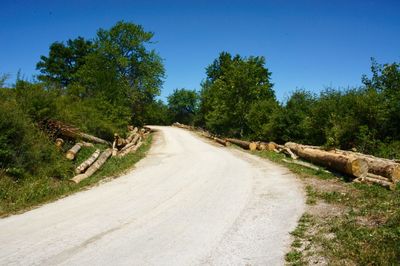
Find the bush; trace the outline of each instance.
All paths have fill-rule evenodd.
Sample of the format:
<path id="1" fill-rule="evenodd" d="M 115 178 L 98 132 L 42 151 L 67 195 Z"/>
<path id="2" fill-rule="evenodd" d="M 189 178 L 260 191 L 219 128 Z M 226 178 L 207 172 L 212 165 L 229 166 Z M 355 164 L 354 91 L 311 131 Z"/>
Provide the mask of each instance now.
<path id="1" fill-rule="evenodd" d="M 28 116 L 24 114 L 14 99 L 9 99 L 0 102 L 0 169 L 17 179 L 25 178 L 30 175 L 45 176 L 49 176 L 63 178 L 69 174 L 71 167 L 70 163 L 64 159 L 57 151 L 55 147 L 44 134 L 40 132 Z"/>

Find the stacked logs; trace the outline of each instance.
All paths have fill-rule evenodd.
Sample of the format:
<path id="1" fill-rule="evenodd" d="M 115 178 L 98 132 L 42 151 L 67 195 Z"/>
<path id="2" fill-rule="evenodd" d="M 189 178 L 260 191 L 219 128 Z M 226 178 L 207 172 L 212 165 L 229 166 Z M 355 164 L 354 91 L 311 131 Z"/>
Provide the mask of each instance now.
<path id="1" fill-rule="evenodd" d="M 113 155 L 123 156 L 131 152 L 135 152 L 143 143 L 141 140 L 145 138 L 150 133 L 151 129 L 146 127 L 139 130 L 138 128 L 130 126 L 129 128 L 129 133 L 126 139 L 122 138 L 117 134 L 114 135 L 114 141 L 112 147 L 113 148 L 109 148 L 102 152 L 98 149 L 87 159 L 78 166 L 75 170 L 76 175 L 70 180 L 75 183 L 78 183 L 87 178 L 91 176 L 104 165 L 107 160 Z M 94 146 L 90 143 L 80 142 L 74 145 L 67 153 L 66 155 L 68 159 L 72 160 L 76 158 L 76 155 L 82 146 Z"/>
<path id="2" fill-rule="evenodd" d="M 291 142 L 289 142 L 284 145 L 293 151 L 302 158 L 311 162 L 325 166 L 334 170 L 355 176 L 354 182 L 371 183 L 380 185 L 390 189 L 394 189 L 396 185 L 400 180 L 400 164 L 393 160 L 386 159 L 351 151 L 346 151 L 337 149 L 326 151 L 317 146 L 302 145 Z M 313 157 L 316 154 L 323 154 L 325 155 L 318 160 Z"/>
<path id="3" fill-rule="evenodd" d="M 102 144 L 110 146 L 112 144 L 111 143 L 107 141 L 89 134 L 82 132 L 77 128 L 56 120 L 51 120 L 49 119 L 40 123 L 40 127 L 47 132 L 49 136 L 56 138 L 63 139 L 63 138 L 86 141 L 94 143 Z"/>

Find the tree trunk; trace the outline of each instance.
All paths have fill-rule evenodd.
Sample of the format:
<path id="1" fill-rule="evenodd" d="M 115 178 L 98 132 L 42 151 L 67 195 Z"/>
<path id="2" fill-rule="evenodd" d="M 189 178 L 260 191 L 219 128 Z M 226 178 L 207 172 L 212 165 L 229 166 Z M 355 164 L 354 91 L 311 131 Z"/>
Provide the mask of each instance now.
<path id="1" fill-rule="evenodd" d="M 76 143 L 72 148 L 68 150 L 66 154 L 66 158 L 70 160 L 74 160 L 76 156 L 77 152 L 78 153 L 82 146 L 82 143 Z"/>
<path id="2" fill-rule="evenodd" d="M 136 152 L 143 143 L 144 142 L 139 141 L 136 145 L 133 145 L 126 149 L 122 151 L 121 149 L 121 152 L 117 155 L 120 157 L 122 157 L 132 152 Z"/>
<path id="3" fill-rule="evenodd" d="M 132 142 L 133 139 L 138 131 L 138 129 L 136 126 L 130 133 L 127 138 L 128 139 L 126 139 L 128 143 Z"/>
<path id="4" fill-rule="evenodd" d="M 252 142 L 249 144 L 249 148 L 252 152 L 253 151 L 257 150 L 258 144 L 257 142 Z"/>
<path id="5" fill-rule="evenodd" d="M 106 146 L 111 146 L 111 143 L 107 141 L 97 137 L 84 133 L 80 132 L 77 136 L 78 137 L 82 138 L 82 139 L 87 141 L 96 143 L 101 144 L 108 145 Z"/>
<path id="6" fill-rule="evenodd" d="M 336 150 L 332 153 L 347 155 L 356 157 L 365 160 L 368 164 L 369 172 L 373 174 L 383 176 L 389 179 L 393 182 L 396 183 L 400 181 L 400 165 L 394 161 L 388 159 L 380 158 L 355 152 L 339 150 Z"/>
<path id="7" fill-rule="evenodd" d="M 224 146 L 227 146 L 228 144 L 228 142 L 226 140 L 218 138 L 219 137 L 214 137 L 213 139 L 218 143 Z"/>
<path id="8" fill-rule="evenodd" d="M 75 173 L 78 174 L 82 173 L 83 172 L 90 166 L 94 163 L 99 156 L 100 155 L 100 151 L 98 148 L 88 159 L 83 162 L 75 169 Z"/>
<path id="9" fill-rule="evenodd" d="M 300 157 L 306 160 L 319 165 L 325 166 L 336 171 L 357 177 L 366 177 L 368 170 L 368 165 L 366 161 L 362 159 L 352 156 L 346 156 L 341 154 L 337 154 L 321 150 L 304 147 L 302 145 L 290 142 L 285 144 L 285 146 L 290 149 L 294 152 Z"/>
<path id="10" fill-rule="evenodd" d="M 250 148 L 249 145 L 250 147 L 250 142 L 236 139 L 231 138 L 227 138 L 226 140 L 239 146 L 245 149 L 249 149 Z"/>
<path id="11" fill-rule="evenodd" d="M 77 175 L 73 178 L 70 180 L 76 183 L 78 183 L 87 178 L 91 176 L 99 169 L 100 169 L 111 155 L 112 151 L 112 149 L 108 149 L 101 153 L 101 154 L 97 160 L 87 169 L 85 173 Z"/>

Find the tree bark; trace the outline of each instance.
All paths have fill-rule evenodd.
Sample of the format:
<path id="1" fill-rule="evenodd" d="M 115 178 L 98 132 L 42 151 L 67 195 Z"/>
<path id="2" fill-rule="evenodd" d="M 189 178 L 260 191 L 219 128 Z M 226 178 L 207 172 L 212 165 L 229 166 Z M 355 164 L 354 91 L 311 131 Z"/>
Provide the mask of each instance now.
<path id="1" fill-rule="evenodd" d="M 252 152 L 253 151 L 257 150 L 258 144 L 257 142 L 252 142 L 249 144 L 249 148 Z"/>
<path id="2" fill-rule="evenodd" d="M 97 160 L 87 169 L 85 173 L 77 175 L 73 178 L 70 180 L 76 183 L 78 183 L 87 178 L 91 176 L 99 169 L 100 169 L 111 155 L 112 151 L 112 149 L 108 149 L 101 153 L 101 154 Z"/>
<path id="3" fill-rule="evenodd" d="M 319 165 L 325 166 L 336 171 L 357 177 L 366 177 L 368 170 L 368 166 L 367 162 L 363 159 L 358 158 L 353 156 L 346 156 L 341 154 L 337 154 L 326 151 L 304 147 L 302 145 L 291 142 L 287 142 L 284 146 L 290 149 L 294 152 L 300 157 L 306 160 Z"/>
<path id="4" fill-rule="evenodd" d="M 392 182 L 397 183 L 400 181 L 400 165 L 394 161 L 388 159 L 380 158 L 369 155 L 367 155 L 360 153 L 349 151 L 338 150 L 334 150 L 333 153 L 347 155 L 356 157 L 365 160 L 368 164 L 369 172 L 376 175 L 383 176 L 391 180 Z"/>
<path id="5" fill-rule="evenodd" d="M 218 143 L 224 146 L 227 146 L 229 142 L 226 141 L 226 140 L 218 138 L 219 137 L 214 137 L 213 139 Z"/>
<path id="6" fill-rule="evenodd" d="M 66 158 L 70 160 L 74 160 L 76 156 L 77 152 L 78 153 L 82 146 L 82 143 L 76 143 L 72 148 L 68 150 L 66 154 Z"/>
<path id="7" fill-rule="evenodd" d="M 127 138 L 128 139 L 126 139 L 128 143 L 132 142 L 133 139 L 138 131 L 138 129 L 136 126 L 130 133 Z"/>
<path id="8" fill-rule="evenodd" d="M 250 148 L 249 145 L 250 147 L 250 142 L 236 139 L 231 138 L 227 138 L 226 140 L 241 147 L 245 149 L 249 149 Z"/>
<path id="9" fill-rule="evenodd" d="M 143 143 L 144 142 L 139 141 L 136 145 L 133 145 L 126 149 L 122 151 L 117 155 L 120 157 L 122 157 L 132 152 L 136 152 Z"/>
<path id="10" fill-rule="evenodd" d="M 78 174 L 82 173 L 83 172 L 94 163 L 99 156 L 100 155 L 100 151 L 98 148 L 88 159 L 83 162 L 75 169 L 75 173 Z"/>

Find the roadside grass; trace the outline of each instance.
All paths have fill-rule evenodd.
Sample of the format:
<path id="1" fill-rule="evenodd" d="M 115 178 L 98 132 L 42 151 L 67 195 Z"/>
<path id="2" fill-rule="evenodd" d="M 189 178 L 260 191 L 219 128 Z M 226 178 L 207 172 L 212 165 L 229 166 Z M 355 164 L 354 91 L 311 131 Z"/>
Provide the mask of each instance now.
<path id="1" fill-rule="evenodd" d="M 109 158 L 102 168 L 97 171 L 94 175 L 89 178 L 82 181 L 78 184 L 73 183 L 67 179 L 61 179 L 53 177 L 40 177 L 42 176 L 29 177 L 22 180 L 16 180 L 8 176 L 4 172 L 0 172 L 0 217 L 4 217 L 9 215 L 26 211 L 30 209 L 66 196 L 89 187 L 95 185 L 100 181 L 108 177 L 116 177 L 121 175 L 131 169 L 140 160 L 144 158 L 151 145 L 152 139 L 152 134 L 150 134 L 143 144 L 135 153 L 131 153 L 121 158 L 115 157 Z M 73 163 L 74 168 L 89 157 L 97 148 L 104 150 L 105 146 L 97 145 L 94 147 L 82 147 Z M 71 177 L 75 174 L 71 171 L 68 175 Z"/>
<path id="2" fill-rule="evenodd" d="M 290 251 L 286 254 L 286 264 L 291 265 L 308 265 L 312 264 L 335 265 L 400 265 L 400 185 L 393 192 L 379 186 L 347 182 L 347 177 L 334 173 L 327 173 L 322 170 L 318 171 L 301 166 L 283 162 L 284 155 L 266 151 L 255 151 L 254 154 L 283 165 L 300 177 L 304 184 L 307 196 L 307 210 L 300 219 L 297 228 L 292 232 L 293 240 Z"/>

